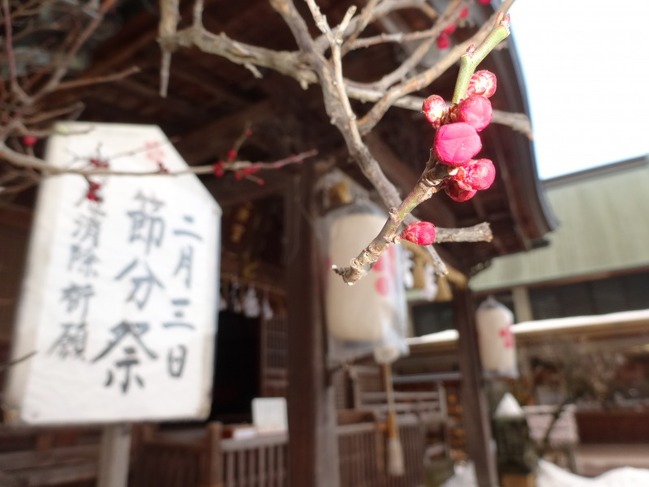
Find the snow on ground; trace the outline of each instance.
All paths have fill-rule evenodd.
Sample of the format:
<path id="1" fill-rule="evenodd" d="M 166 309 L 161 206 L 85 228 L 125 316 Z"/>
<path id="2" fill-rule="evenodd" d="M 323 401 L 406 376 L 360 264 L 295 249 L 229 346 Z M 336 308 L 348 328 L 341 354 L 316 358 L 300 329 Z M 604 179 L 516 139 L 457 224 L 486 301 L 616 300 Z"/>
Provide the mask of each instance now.
<path id="1" fill-rule="evenodd" d="M 581 477 L 565 470 L 549 462 L 540 460 L 537 475 L 537 487 L 649 487 L 649 470 L 626 467 L 615 469 L 605 473 L 598 477 L 594 478 Z M 477 487 L 474 470 L 471 464 L 457 466 L 455 475 L 441 487 Z"/>

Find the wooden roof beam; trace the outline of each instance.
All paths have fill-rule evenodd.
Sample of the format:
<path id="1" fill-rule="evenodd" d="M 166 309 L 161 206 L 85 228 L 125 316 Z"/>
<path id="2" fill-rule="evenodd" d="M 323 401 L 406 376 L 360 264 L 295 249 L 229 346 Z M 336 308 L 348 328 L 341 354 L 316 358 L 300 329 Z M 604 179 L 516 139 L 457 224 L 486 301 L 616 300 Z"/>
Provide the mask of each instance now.
<path id="1" fill-rule="evenodd" d="M 274 116 L 271 103 L 268 101 L 264 101 L 220 118 L 192 132 L 182 135 L 176 147 L 189 165 L 201 164 L 216 160 L 220 157 L 224 157 L 226 152 L 232 145 L 241 133 L 246 124 L 267 117 Z"/>

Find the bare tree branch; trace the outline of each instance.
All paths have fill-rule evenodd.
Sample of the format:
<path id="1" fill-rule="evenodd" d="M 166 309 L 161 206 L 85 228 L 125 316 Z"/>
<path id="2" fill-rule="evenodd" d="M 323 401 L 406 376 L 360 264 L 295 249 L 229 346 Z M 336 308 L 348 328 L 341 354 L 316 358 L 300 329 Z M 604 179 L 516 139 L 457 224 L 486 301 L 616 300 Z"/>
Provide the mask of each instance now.
<path id="1" fill-rule="evenodd" d="M 487 36 L 497 22 L 509 8 L 514 0 L 506 0 L 501 5 L 498 10 L 469 40 L 457 45 L 441 60 L 423 72 L 409 78 L 389 89 L 385 94 L 365 116 L 358 122 L 362 133 L 368 133 L 382 118 L 387 111 L 399 98 L 427 87 L 444 72 L 459 60 L 469 47 L 480 44 Z"/>

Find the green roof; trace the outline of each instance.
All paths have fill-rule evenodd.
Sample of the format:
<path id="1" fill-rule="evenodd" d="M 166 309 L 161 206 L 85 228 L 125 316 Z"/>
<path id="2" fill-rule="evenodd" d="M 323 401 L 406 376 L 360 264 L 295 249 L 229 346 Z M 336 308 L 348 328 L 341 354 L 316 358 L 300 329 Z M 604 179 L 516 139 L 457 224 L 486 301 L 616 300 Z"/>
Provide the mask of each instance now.
<path id="1" fill-rule="evenodd" d="M 557 216 L 560 225 L 553 233 L 546 235 L 549 246 L 518 254 L 495 258 L 491 266 L 471 279 L 470 284 L 472 289 L 481 291 L 558 280 L 563 278 L 649 266 L 649 159 L 643 158 L 549 181 L 545 185 L 547 200 Z"/>

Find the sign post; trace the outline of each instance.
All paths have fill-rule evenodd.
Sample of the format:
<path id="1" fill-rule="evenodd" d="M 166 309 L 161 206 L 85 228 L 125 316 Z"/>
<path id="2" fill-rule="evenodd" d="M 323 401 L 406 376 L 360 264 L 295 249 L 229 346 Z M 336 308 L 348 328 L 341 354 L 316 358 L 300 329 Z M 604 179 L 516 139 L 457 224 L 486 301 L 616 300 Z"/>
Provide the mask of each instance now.
<path id="1" fill-rule="evenodd" d="M 126 487 L 128 483 L 129 462 L 130 454 L 131 430 L 130 425 L 124 424 L 108 425 L 104 429 L 101 442 L 98 475 L 97 487 Z"/>

